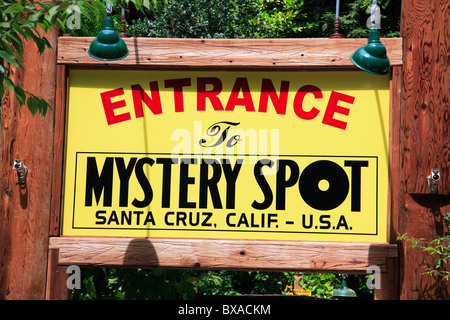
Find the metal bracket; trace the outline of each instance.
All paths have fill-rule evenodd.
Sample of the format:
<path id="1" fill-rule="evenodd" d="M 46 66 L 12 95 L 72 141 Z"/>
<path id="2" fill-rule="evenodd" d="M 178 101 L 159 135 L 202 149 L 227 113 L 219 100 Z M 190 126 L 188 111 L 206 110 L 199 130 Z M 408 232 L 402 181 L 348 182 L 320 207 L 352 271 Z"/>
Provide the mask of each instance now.
<path id="1" fill-rule="evenodd" d="M 440 173 L 439 169 L 435 168 L 434 167 L 431 171 L 431 176 L 430 174 L 427 178 L 427 180 L 429 191 L 430 193 L 434 194 L 438 192 L 438 182 L 440 179 Z"/>
<path id="2" fill-rule="evenodd" d="M 28 174 L 28 170 L 26 166 L 24 166 L 22 159 L 15 159 L 14 162 L 13 169 L 16 170 L 17 174 L 18 184 L 22 185 L 25 184 L 26 184 L 27 174 Z"/>

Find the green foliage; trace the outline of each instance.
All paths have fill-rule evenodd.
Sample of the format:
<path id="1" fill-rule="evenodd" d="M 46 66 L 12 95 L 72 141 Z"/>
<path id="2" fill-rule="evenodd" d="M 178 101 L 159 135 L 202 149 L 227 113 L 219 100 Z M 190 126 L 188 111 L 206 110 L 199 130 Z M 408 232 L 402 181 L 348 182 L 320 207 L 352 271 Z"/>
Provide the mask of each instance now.
<path id="1" fill-rule="evenodd" d="M 397 240 L 402 240 L 411 243 L 410 248 L 416 248 L 420 249 L 434 259 L 431 265 L 428 264 L 423 266 L 424 270 L 423 274 L 426 274 L 440 281 L 450 281 L 450 271 L 448 271 L 447 265 L 450 255 L 450 235 L 440 236 L 436 236 L 436 238 L 430 241 L 423 238 L 417 239 L 409 238 L 407 234 L 403 234 L 398 236 Z M 450 213 L 447 213 L 446 219 L 450 219 Z"/>
<path id="2" fill-rule="evenodd" d="M 100 3 L 96 1 L 89 1 L 82 3 L 80 3 L 76 10 L 77 10 L 81 13 L 80 20 L 80 28 L 68 28 L 67 23 L 62 23 L 60 27 L 63 33 L 75 37 L 88 37 L 97 36 L 103 27 L 103 22 L 106 16 L 106 7 L 104 3 Z M 115 30 L 120 30 L 120 20 L 121 22 L 120 6 L 114 4 L 113 9 L 112 18 L 113 18 Z M 73 13 L 69 12 L 62 17 L 62 21 L 66 22 Z M 128 25 L 126 22 L 126 27 Z M 94 5 L 99 4 L 101 5 Z"/>
<path id="3" fill-rule="evenodd" d="M 169 0 L 164 5 L 160 5 L 155 12 L 153 17 L 146 17 L 132 21 L 130 28 L 131 35 L 138 37 L 158 37 L 181 38 L 234 38 L 251 37 L 254 29 L 250 21 L 256 14 L 258 10 L 257 4 L 246 0 L 233 0 L 229 1 L 217 0 L 199 0 L 195 1 L 187 0 Z"/>
<path id="4" fill-rule="evenodd" d="M 299 285 L 305 290 L 311 290 L 312 296 L 324 298 L 331 299 L 333 291 L 341 287 L 341 283 L 339 279 L 336 274 L 316 273 L 302 273 L 299 281 Z"/>
<path id="5" fill-rule="evenodd" d="M 105 3 L 98 1 L 80 1 L 60 14 L 57 23 L 63 34 L 68 34 L 72 36 L 90 36 L 97 35 L 102 28 L 102 23 L 106 15 L 106 7 Z M 78 29 L 77 27 L 69 28 L 68 23 L 71 17 L 74 17 L 78 12 L 80 19 Z"/>
<path id="6" fill-rule="evenodd" d="M 15 84 L 10 77 L 11 71 L 11 66 L 19 68 L 23 68 L 23 56 L 24 50 L 23 41 L 33 41 L 36 45 L 40 54 L 46 49 L 51 49 L 51 45 L 46 37 L 42 36 L 38 30 L 38 26 L 44 31 L 48 31 L 54 29 L 57 25 L 64 26 L 64 22 L 68 15 L 68 8 L 88 6 L 88 9 L 81 9 L 87 13 L 91 13 L 93 8 L 101 9 L 105 5 L 88 5 L 80 1 L 76 2 L 72 1 L 64 1 L 58 4 L 54 3 L 48 4 L 31 0 L 0 0 L 0 6 L 2 9 L 0 12 L 0 79 L 1 83 L 0 90 L 0 102 L 2 98 L 6 87 L 14 94 L 21 106 L 26 104 L 30 112 L 34 115 L 38 112 L 44 118 L 50 106 L 45 100 L 23 89 L 19 84 Z"/>
<path id="7" fill-rule="evenodd" d="M 58 5 L 53 7 L 41 2 L 35 3 L 31 0 L 23 0 L 19 1 L 11 0 L 0 0 L 0 33 L 0 101 L 3 96 L 5 88 L 8 87 L 10 91 L 14 93 L 21 106 L 26 104 L 33 115 L 38 112 L 44 117 L 49 106 L 45 100 L 36 96 L 29 92 L 24 90 L 18 85 L 14 83 L 10 77 L 11 71 L 11 66 L 19 68 L 23 68 L 23 39 L 33 41 L 41 54 L 47 48 L 52 48 L 48 39 L 40 35 L 37 28 L 40 27 L 45 31 L 52 29 L 57 17 L 57 12 L 64 9 L 64 4 Z"/>
<path id="8" fill-rule="evenodd" d="M 196 286 L 194 283 L 194 279 L 189 276 L 189 271 L 155 269 L 150 270 L 146 269 L 117 269 L 95 268 L 81 268 L 83 282 L 81 290 L 73 290 L 72 295 L 72 300 L 140 300 L 145 299 L 154 300 L 163 299 L 167 300 L 172 299 L 191 299 L 196 293 Z"/>
<path id="9" fill-rule="evenodd" d="M 207 38 L 269 38 L 292 37 L 298 36 L 302 29 L 310 25 L 305 21 L 306 13 L 302 11 L 304 0 L 230 0 L 226 1 L 220 0 L 200 0 L 196 1 L 184 0 L 167 0 L 163 5 L 159 5 L 152 14 L 140 19 L 133 20 L 130 25 L 131 35 L 138 37 Z"/>
<path id="10" fill-rule="evenodd" d="M 280 293 L 286 284 L 292 284 L 294 280 L 293 273 L 260 272 L 256 271 L 247 272 L 229 271 L 224 270 L 214 271 L 147 269 L 116 269 L 94 268 L 83 268 L 81 271 L 83 284 L 81 290 L 74 289 L 72 293 L 72 299 L 81 300 L 141 300 L 146 299 L 150 300 L 167 299 L 191 299 L 198 295 L 226 295 Z"/>
<path id="11" fill-rule="evenodd" d="M 50 107 L 47 101 L 23 89 L 20 84 L 14 83 L 10 76 L 12 67 L 23 68 L 23 58 L 24 48 L 23 41 L 31 41 L 35 43 L 41 55 L 46 49 L 52 49 L 48 39 L 40 34 L 38 26 L 45 32 L 59 26 L 63 31 L 67 31 L 67 21 L 76 10 L 83 16 L 85 27 L 89 27 L 89 23 L 95 25 L 99 18 L 104 17 L 106 11 L 104 2 L 95 0 L 68 0 L 60 2 L 46 3 L 29 0 L 0 0 L 0 102 L 2 100 L 6 86 L 13 93 L 21 106 L 26 105 L 33 116 L 37 113 L 44 117 Z M 137 9 L 142 11 L 147 7 L 151 6 L 150 0 L 124 0 L 126 4 L 133 3 Z M 115 3 L 120 0 L 108 0 Z"/>
<path id="12" fill-rule="evenodd" d="M 367 19 L 370 15 L 368 11 L 373 0 L 355 0 L 351 1 L 340 1 L 339 28 L 339 33 L 343 34 L 346 38 L 367 38 L 369 31 L 366 26 Z M 307 14 L 307 20 L 310 26 L 302 31 L 302 37 L 328 37 L 334 33 L 334 26 L 336 5 L 336 1 L 318 0 L 305 0 L 304 9 Z M 381 28 L 380 33 L 382 37 L 399 37 L 400 22 L 401 0 L 379 0 L 378 3 L 381 8 Z"/>
<path id="13" fill-rule="evenodd" d="M 150 10 L 154 11 L 160 1 L 161 0 L 105 0 L 109 3 L 113 5 L 113 7 L 121 7 L 125 8 L 130 6 L 131 5 L 138 10 L 138 11 L 143 12 L 146 10 Z"/>
<path id="14" fill-rule="evenodd" d="M 229 271 L 223 270 L 221 271 L 208 271 L 197 274 L 197 279 L 196 283 L 198 287 L 198 295 L 225 295 L 258 294 L 281 294 L 285 286 L 294 283 L 294 274 L 285 272 L 272 272 L 250 271 Z"/>
<path id="15" fill-rule="evenodd" d="M 161 1 L 155 0 L 157 4 L 154 10 L 142 18 L 130 20 L 130 32 L 133 36 L 146 37 L 179 37 L 202 38 L 282 38 L 305 37 L 328 37 L 334 32 L 335 10 L 335 1 L 319 0 L 202 0 L 195 1 L 183 0 L 167 0 Z M 369 16 L 368 10 L 372 2 L 368 0 L 341 1 L 340 12 L 340 32 L 348 38 L 367 37 L 369 31 L 366 26 L 366 22 Z M 400 0 L 379 0 L 382 11 L 382 28 L 380 32 L 382 37 L 394 37 L 399 35 L 400 7 Z"/>
<path id="16" fill-rule="evenodd" d="M 435 239 L 428 241 L 424 238 L 417 239 L 411 238 L 406 234 L 400 235 L 398 236 L 397 240 L 405 241 L 411 243 L 410 248 L 416 248 L 420 249 L 431 257 L 433 261 L 431 265 L 423 265 L 424 270 L 423 274 L 429 275 L 440 281 L 450 281 L 450 272 L 447 265 L 450 255 L 450 234 L 447 234 L 443 236 L 435 235 Z M 444 221 L 449 229 L 450 227 L 450 211 L 444 215 Z"/>
<path id="17" fill-rule="evenodd" d="M 72 299 L 81 300 L 143 300 L 176 299 L 192 299 L 199 296 L 235 295 L 254 294 L 282 294 L 288 286 L 293 286 L 296 276 L 300 276 L 299 285 L 306 290 L 311 290 L 313 298 L 333 299 L 332 295 L 333 291 L 341 287 L 341 275 L 317 273 L 272 272 L 252 271 L 235 271 L 221 270 L 217 271 L 160 269 L 116 269 L 94 268 L 82 268 L 81 273 L 83 281 L 81 290 L 73 289 L 72 294 Z M 359 297 L 365 295 L 371 297 L 372 292 L 366 287 L 366 275 L 351 275 L 346 282 L 357 292 Z"/>
<path id="18" fill-rule="evenodd" d="M 253 24 L 258 27 L 257 37 L 264 38 L 279 38 L 298 37 L 303 29 L 311 27 L 309 23 L 305 20 L 307 16 L 306 12 L 303 12 L 304 0 L 261 0 L 260 9 L 257 15 L 253 20 Z"/>

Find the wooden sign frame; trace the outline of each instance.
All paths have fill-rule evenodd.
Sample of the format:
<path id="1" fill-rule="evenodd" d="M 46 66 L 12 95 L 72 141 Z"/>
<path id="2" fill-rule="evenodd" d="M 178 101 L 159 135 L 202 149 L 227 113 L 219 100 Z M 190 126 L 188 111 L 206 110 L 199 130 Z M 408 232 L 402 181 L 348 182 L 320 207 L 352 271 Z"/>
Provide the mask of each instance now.
<path id="1" fill-rule="evenodd" d="M 65 136 L 68 72 L 69 68 L 106 68 L 156 70 L 166 69 L 225 70 L 357 70 L 350 60 L 350 55 L 357 49 L 367 43 L 366 39 L 187 39 L 124 38 L 130 52 L 127 58 L 112 62 L 107 62 L 93 59 L 86 53 L 93 38 L 60 37 L 58 41 L 57 66 L 57 88 L 55 114 L 54 151 L 54 168 L 52 180 L 52 194 L 49 250 L 49 264 L 112 267 L 226 269 L 284 271 L 304 271 L 346 273 L 365 273 L 370 264 L 379 266 L 382 273 L 387 273 L 387 259 L 397 257 L 396 235 L 390 234 L 391 224 L 399 220 L 391 215 L 397 211 L 388 210 L 388 236 L 385 243 L 322 242 L 251 240 L 189 239 L 92 237 L 60 236 Z M 402 39 L 381 39 L 387 50 L 394 76 L 402 64 Z M 396 103 L 401 95 L 398 91 L 400 78 L 393 76 L 391 80 L 390 107 L 391 129 L 396 117 Z M 395 130 L 391 130 L 392 134 L 389 138 L 390 148 L 396 149 Z M 396 161 L 390 154 L 390 166 Z M 388 198 L 388 202 L 392 207 L 392 201 Z"/>

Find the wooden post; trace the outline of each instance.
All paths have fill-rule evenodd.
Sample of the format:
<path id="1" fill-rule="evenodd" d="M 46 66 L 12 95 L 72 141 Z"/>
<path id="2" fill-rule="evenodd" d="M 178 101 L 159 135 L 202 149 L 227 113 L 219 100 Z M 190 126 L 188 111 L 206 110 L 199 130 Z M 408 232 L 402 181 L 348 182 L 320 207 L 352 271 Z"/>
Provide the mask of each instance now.
<path id="1" fill-rule="evenodd" d="M 398 233 L 402 234 L 406 233 L 413 238 L 424 238 L 430 241 L 437 235 L 441 236 L 448 231 L 443 220 L 443 215 L 450 210 L 450 125 L 449 121 L 450 75 L 448 63 L 449 51 L 450 0 L 418 0 L 416 1 L 402 1 L 402 13 L 401 32 L 404 39 L 401 98 L 397 107 L 400 111 L 399 125 L 401 134 L 398 147 L 399 173 L 398 183 L 395 187 L 397 191 L 393 195 L 398 216 Z M 403 242 L 400 247 L 399 271 L 400 275 L 400 299 L 450 299 L 450 286 L 445 282 L 438 281 L 423 273 L 422 266 L 432 263 L 430 257 L 418 249 L 409 248 L 410 243 Z M 430 194 L 427 184 L 427 178 L 433 168 L 439 168 L 441 175 L 438 194 Z"/>
<path id="2" fill-rule="evenodd" d="M 390 165 L 389 172 L 390 178 L 389 185 L 389 202 L 390 218 L 388 221 L 388 242 L 392 244 L 397 243 L 398 225 L 400 200 L 400 196 L 395 195 L 403 195 L 404 191 L 400 182 L 400 161 L 401 163 L 399 148 L 400 148 L 401 114 L 399 106 L 401 97 L 402 66 L 394 66 L 392 69 L 390 85 L 390 124 L 389 151 L 390 149 L 389 160 Z M 399 291 L 398 258 L 389 258 L 386 262 L 386 273 L 381 275 L 381 282 L 374 292 L 374 298 L 377 300 L 395 300 L 399 299 Z"/>
<path id="3" fill-rule="evenodd" d="M 65 120 L 66 112 L 66 88 L 67 82 L 66 67 L 62 65 L 56 65 L 56 89 L 54 115 L 54 130 L 53 153 L 52 191 L 50 218 L 49 231 L 49 237 L 58 236 L 60 232 L 61 192 L 62 188 L 63 152 Z M 49 249 L 47 285 L 46 294 L 46 299 L 53 300 L 65 300 L 69 298 L 69 291 L 66 284 L 67 276 L 67 266 L 59 266 L 59 250 Z"/>
<path id="4" fill-rule="evenodd" d="M 32 116 L 26 106 L 20 107 L 14 94 L 6 90 L 2 105 L 0 143 L 0 192 L 1 196 L 0 213 L 0 299 L 22 300 L 37 299 L 44 299 L 46 290 L 49 235 L 49 223 L 52 185 L 54 122 L 54 112 L 49 110 L 45 118 L 38 115 Z M 47 50 L 40 56 L 34 41 L 24 42 L 24 69 L 12 68 L 11 78 L 19 85 L 36 95 L 46 99 L 54 109 L 55 102 L 56 50 Z M 17 182 L 17 176 L 12 166 L 15 158 L 21 158 L 28 171 L 26 185 L 20 186 Z M 45 35 L 53 47 L 56 48 L 58 32 L 54 31 Z"/>

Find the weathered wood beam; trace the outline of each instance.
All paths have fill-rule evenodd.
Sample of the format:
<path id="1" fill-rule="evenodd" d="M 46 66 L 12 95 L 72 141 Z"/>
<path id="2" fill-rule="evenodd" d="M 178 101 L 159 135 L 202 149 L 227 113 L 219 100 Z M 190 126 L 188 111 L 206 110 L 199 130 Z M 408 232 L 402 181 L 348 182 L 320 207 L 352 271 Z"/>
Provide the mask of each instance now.
<path id="1" fill-rule="evenodd" d="M 234 68 L 238 67 L 255 68 L 356 68 L 350 60 L 351 54 L 360 47 L 367 44 L 368 39 L 328 39 L 324 38 L 298 39 L 176 39 L 154 38 L 124 38 L 130 52 L 126 58 L 112 62 L 97 60 L 89 56 L 87 52 L 94 37 L 60 37 L 58 41 L 58 64 L 75 65 L 103 66 L 108 65 L 118 66 L 179 67 L 224 67 Z M 391 65 L 397 66 L 402 64 L 402 38 L 387 38 L 381 40 L 386 47 Z"/>
<path id="2" fill-rule="evenodd" d="M 386 272 L 386 258 L 397 257 L 397 244 L 375 243 L 274 241 L 248 240 L 195 239 L 129 238 L 97 237 L 76 237 L 64 236 L 50 238 L 50 249 L 59 249 L 59 265 L 85 265 L 107 267 L 115 266 L 149 268 L 186 268 L 260 270 L 332 272 L 365 273 L 369 265 L 378 265 L 382 272 Z"/>

